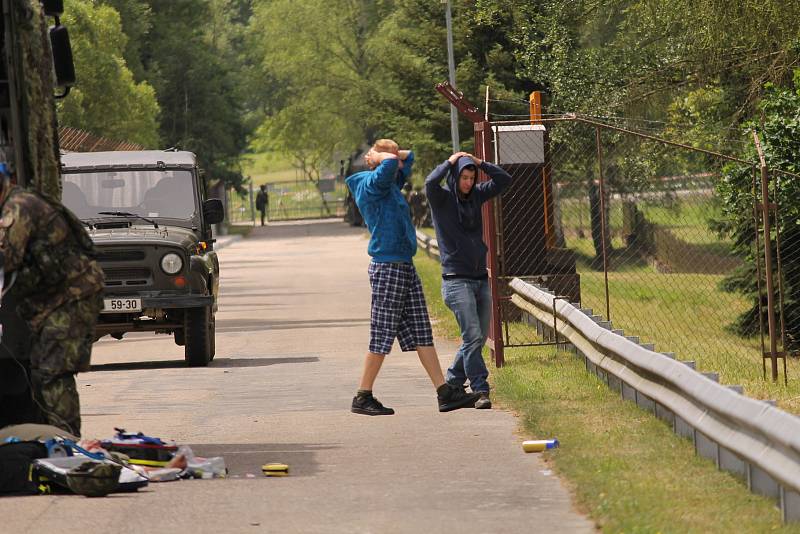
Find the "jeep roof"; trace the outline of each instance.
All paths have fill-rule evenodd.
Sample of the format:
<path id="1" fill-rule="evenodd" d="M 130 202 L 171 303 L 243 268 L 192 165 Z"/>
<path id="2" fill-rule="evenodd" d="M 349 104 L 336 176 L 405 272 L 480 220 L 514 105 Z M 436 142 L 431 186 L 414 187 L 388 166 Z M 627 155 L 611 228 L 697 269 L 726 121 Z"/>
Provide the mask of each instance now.
<path id="1" fill-rule="evenodd" d="M 186 151 L 169 151 L 147 150 L 145 151 L 118 151 L 96 152 L 66 152 L 61 155 L 62 166 L 64 170 L 86 170 L 120 168 L 158 168 L 163 166 L 191 168 L 196 166 L 196 158 L 194 153 Z"/>

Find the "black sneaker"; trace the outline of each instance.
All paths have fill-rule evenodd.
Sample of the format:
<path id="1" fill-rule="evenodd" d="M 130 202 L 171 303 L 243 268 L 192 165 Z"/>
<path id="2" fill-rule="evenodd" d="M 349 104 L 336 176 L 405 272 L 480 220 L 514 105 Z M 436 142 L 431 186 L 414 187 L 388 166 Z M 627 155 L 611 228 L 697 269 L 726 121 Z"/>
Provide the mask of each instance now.
<path id="1" fill-rule="evenodd" d="M 492 405 L 489 394 L 489 392 L 479 392 L 479 397 L 474 406 L 477 409 L 491 409 Z"/>
<path id="2" fill-rule="evenodd" d="M 461 408 L 474 406 L 479 397 L 478 393 L 466 393 L 463 388 L 453 386 L 449 384 L 445 384 L 437 390 L 437 395 L 440 412 L 447 412 Z"/>
<path id="3" fill-rule="evenodd" d="M 351 412 L 358 414 L 374 416 L 379 415 L 392 415 L 395 413 L 393 409 L 382 406 L 384 405 L 371 395 L 358 395 L 353 398 L 351 408 Z"/>

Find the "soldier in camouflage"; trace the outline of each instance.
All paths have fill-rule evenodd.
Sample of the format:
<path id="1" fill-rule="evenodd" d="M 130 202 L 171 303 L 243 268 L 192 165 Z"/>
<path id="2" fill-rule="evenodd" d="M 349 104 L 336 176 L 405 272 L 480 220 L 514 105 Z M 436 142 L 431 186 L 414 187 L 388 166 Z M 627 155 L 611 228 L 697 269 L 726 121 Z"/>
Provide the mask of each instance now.
<path id="1" fill-rule="evenodd" d="M 34 399 L 42 413 L 43 421 L 79 436 L 81 423 L 78 394 L 75 381 L 75 373 L 88 370 L 96 320 L 102 305 L 103 273 L 94 259 L 93 244 L 81 222 L 58 202 L 11 185 L 8 176 L 0 175 L 0 247 L 7 284 L 13 283 L 9 290 L 17 297 L 17 313 L 28 325 L 33 336 L 30 356 L 31 380 Z"/>

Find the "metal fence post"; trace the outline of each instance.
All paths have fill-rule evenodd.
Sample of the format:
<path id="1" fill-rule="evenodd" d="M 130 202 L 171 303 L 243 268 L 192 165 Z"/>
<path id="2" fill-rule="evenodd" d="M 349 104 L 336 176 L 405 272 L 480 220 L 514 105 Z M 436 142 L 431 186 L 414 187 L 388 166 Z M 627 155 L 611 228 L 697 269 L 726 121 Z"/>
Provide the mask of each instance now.
<path id="1" fill-rule="evenodd" d="M 256 222 L 254 198 L 254 193 L 253 184 L 250 180 L 249 187 L 249 197 L 250 205 L 251 219 L 254 227 L 256 226 Z"/>
<path id="2" fill-rule="evenodd" d="M 754 233 L 755 247 L 753 253 L 756 262 L 757 288 L 757 292 L 758 296 L 757 300 L 758 322 L 759 329 L 763 379 L 766 379 L 766 364 L 764 356 L 766 352 L 763 321 L 762 276 L 760 245 L 759 228 L 760 224 L 758 194 L 756 171 L 755 165 L 752 169 L 752 197 L 753 205 Z"/>
<path id="3" fill-rule="evenodd" d="M 778 380 L 778 365 L 777 360 L 778 356 L 776 326 L 775 321 L 774 284 L 771 248 L 772 244 L 770 226 L 770 211 L 768 180 L 768 171 L 762 147 L 757 133 L 753 130 L 753 135 L 760 162 L 762 203 L 761 207 L 763 223 L 765 266 L 767 297 L 767 314 L 770 343 L 769 355 L 771 362 L 771 374 L 773 382 Z"/>
<path id="4" fill-rule="evenodd" d="M 482 208 L 484 223 L 484 241 L 488 249 L 487 258 L 488 273 L 492 303 L 492 312 L 489 335 L 491 340 L 490 347 L 492 357 L 497 367 L 502 367 L 504 363 L 504 353 L 499 282 L 497 228 L 495 209 L 496 205 L 494 199 L 483 204 Z M 478 158 L 488 161 L 492 161 L 492 134 L 491 123 L 487 121 L 475 123 L 475 151 Z M 480 171 L 481 181 L 485 181 L 489 179 Z"/>
<path id="5" fill-rule="evenodd" d="M 606 240 L 607 234 L 606 207 L 606 193 L 604 179 L 601 138 L 599 127 L 595 127 L 597 156 L 598 162 L 600 197 L 601 241 L 602 249 L 605 293 L 606 315 L 606 320 L 611 321 L 610 310 L 610 302 L 608 278 L 608 266 L 607 245 Z"/>

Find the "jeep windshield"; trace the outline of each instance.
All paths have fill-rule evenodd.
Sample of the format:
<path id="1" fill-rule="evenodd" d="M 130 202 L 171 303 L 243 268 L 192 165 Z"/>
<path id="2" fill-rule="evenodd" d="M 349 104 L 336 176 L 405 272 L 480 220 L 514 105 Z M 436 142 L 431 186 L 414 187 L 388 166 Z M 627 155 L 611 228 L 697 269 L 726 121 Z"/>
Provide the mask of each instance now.
<path id="1" fill-rule="evenodd" d="M 196 214 L 194 185 L 191 171 L 178 169 L 172 170 L 152 169 L 148 170 L 113 170 L 94 172 L 66 173 L 62 175 L 63 184 L 62 203 L 80 218 L 85 220 L 109 217 L 101 212 L 129 212 L 133 217 L 183 219 L 190 219 Z"/>

